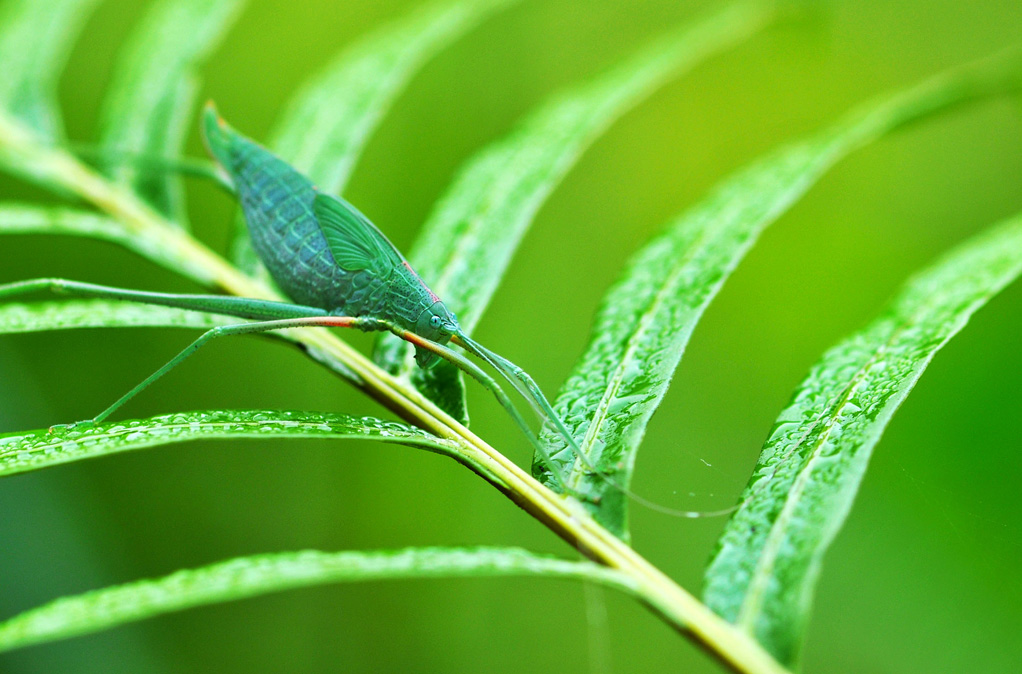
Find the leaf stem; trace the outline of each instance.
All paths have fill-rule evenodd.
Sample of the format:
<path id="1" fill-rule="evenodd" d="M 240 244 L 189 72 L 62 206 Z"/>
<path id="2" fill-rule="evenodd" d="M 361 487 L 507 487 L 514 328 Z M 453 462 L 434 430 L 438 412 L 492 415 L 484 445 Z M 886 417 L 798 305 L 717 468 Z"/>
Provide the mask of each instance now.
<path id="1" fill-rule="evenodd" d="M 591 559 L 624 574 L 635 582 L 639 599 L 672 626 L 701 645 L 735 671 L 750 674 L 783 674 L 787 671 L 755 641 L 712 611 L 627 545 L 595 521 L 579 502 L 549 490 L 517 465 L 437 407 L 415 389 L 392 377 L 335 335 L 321 328 L 293 330 L 293 340 L 339 364 L 336 368 L 355 374 L 357 385 L 407 421 L 458 444 L 467 464 L 530 514 Z M 183 230 L 158 214 L 127 189 L 112 183 L 62 149 L 43 143 L 33 132 L 7 114 L 0 111 L 0 151 L 30 174 L 81 197 L 120 222 L 127 232 L 164 251 L 185 274 L 236 295 L 264 299 L 283 299 L 266 285 L 246 275 Z"/>

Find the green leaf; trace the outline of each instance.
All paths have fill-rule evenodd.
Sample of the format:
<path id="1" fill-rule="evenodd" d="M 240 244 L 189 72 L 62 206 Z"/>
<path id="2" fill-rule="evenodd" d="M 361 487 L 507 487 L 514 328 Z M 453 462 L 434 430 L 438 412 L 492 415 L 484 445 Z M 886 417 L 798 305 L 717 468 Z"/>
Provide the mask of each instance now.
<path id="1" fill-rule="evenodd" d="M 121 222 L 100 214 L 71 208 L 43 206 L 10 202 L 0 202 L 0 234 L 50 234 L 84 236 L 118 244 L 164 267 L 204 284 L 212 282 L 209 271 L 175 249 L 149 237 L 127 230 Z"/>
<path id="2" fill-rule="evenodd" d="M 183 189 L 179 175 L 162 167 L 146 170 L 133 155 L 141 155 L 143 161 L 152 158 L 176 158 L 180 156 L 198 91 L 197 68 L 214 49 L 243 6 L 242 0 L 163 0 L 152 6 L 121 51 L 115 72 L 101 112 L 101 149 L 110 155 L 110 174 L 120 183 L 131 187 L 159 211 L 178 224 L 186 223 Z"/>
<path id="3" fill-rule="evenodd" d="M 473 28 L 490 14 L 519 0 L 445 0 L 426 6 L 381 28 L 346 49 L 320 73 L 307 82 L 289 103 L 270 140 L 269 147 L 312 179 L 325 192 L 340 195 L 365 145 L 394 101 L 415 74 L 435 55 Z M 233 256 L 235 263 L 247 273 L 265 277 L 266 273 L 252 247 L 243 217 L 237 219 Z"/>
<path id="4" fill-rule="evenodd" d="M 629 593 L 634 593 L 633 582 L 621 573 L 586 562 L 569 561 L 513 548 L 409 548 L 395 551 L 351 551 L 331 553 L 310 550 L 298 552 L 268 554 L 239 558 L 196 569 L 183 570 L 155 580 L 144 580 L 64 598 L 15 616 L 0 624 L 0 651 L 95 632 L 122 624 L 192 607 L 236 600 L 289 589 L 332 583 L 415 578 L 534 576 L 595 582 Z"/>
<path id="5" fill-rule="evenodd" d="M 59 207 L 48 207 L 25 203 L 3 202 L 0 206 L 0 234 L 52 234 L 85 236 L 127 245 L 130 238 L 121 224 L 111 218 L 88 211 Z"/>
<path id="6" fill-rule="evenodd" d="M 56 92 L 58 80 L 77 36 L 98 0 L 6 0 L 0 15 L 0 61 L 3 65 L 3 75 L 0 79 L 0 105 L 39 133 L 41 137 L 52 141 L 63 137 Z"/>
<path id="7" fill-rule="evenodd" d="M 587 506 L 605 527 L 627 540 L 627 497 L 603 475 L 624 487 L 630 484 L 637 451 L 649 420 L 662 399 L 695 326 L 712 299 L 766 226 L 779 217 L 843 156 L 898 127 L 962 102 L 1017 88 L 1020 61 L 1016 53 L 946 73 L 891 98 L 862 107 L 831 128 L 804 141 L 785 146 L 726 179 L 708 197 L 680 216 L 632 258 L 619 280 L 608 291 L 597 314 L 590 343 L 560 392 L 555 408 L 588 459 L 581 462 L 560 436 L 544 431 L 542 440 L 574 492 L 586 496 Z M 539 457 L 534 457 L 533 473 L 550 488 L 560 488 Z"/>
<path id="8" fill-rule="evenodd" d="M 705 597 L 710 607 L 758 640 L 781 661 L 792 664 L 797 661 L 823 556 L 848 514 L 872 452 L 887 424 L 938 350 L 965 326 L 971 315 L 1022 272 L 1022 214 L 970 240 L 909 281 L 900 294 L 875 322 L 827 352 L 797 389 L 790 404 L 778 417 L 738 508 L 726 526 L 707 571 Z"/>
<path id="9" fill-rule="evenodd" d="M 669 79 L 746 38 L 764 25 L 770 16 L 767 3 L 737 3 L 660 37 L 596 79 L 554 96 L 522 120 L 510 135 L 481 151 L 465 165 L 428 220 L 409 257 L 413 266 L 452 311 L 457 313 L 462 326 L 469 334 L 477 323 L 539 208 L 585 151 L 614 121 L 633 108 Z M 462 378 L 454 367 L 444 362 L 426 372 L 415 367 L 412 350 L 402 342 L 385 335 L 377 342 L 376 361 L 392 373 L 407 379 L 456 419 L 467 420 Z"/>
<path id="10" fill-rule="evenodd" d="M 0 477 L 111 454 L 195 440 L 217 440 L 233 438 L 294 438 L 355 439 L 383 441 L 419 447 L 469 463 L 457 445 L 405 424 L 368 417 L 354 417 L 342 414 L 295 411 L 248 411 L 209 410 L 158 416 L 145 419 L 106 423 L 84 427 L 44 429 L 0 435 Z"/>
<path id="11" fill-rule="evenodd" d="M 243 321 L 237 318 L 175 308 L 118 301 L 98 300 L 66 300 L 25 304 L 20 303 L 0 304 L 0 334 L 24 333 L 56 330 L 88 328 L 141 327 L 160 327 L 206 329 L 221 325 L 236 324 Z"/>

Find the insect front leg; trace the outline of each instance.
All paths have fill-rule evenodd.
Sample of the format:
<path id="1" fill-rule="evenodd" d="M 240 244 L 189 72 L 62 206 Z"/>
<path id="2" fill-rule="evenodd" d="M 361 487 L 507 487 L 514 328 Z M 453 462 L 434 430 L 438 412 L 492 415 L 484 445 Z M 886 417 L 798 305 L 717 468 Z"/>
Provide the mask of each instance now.
<path id="1" fill-rule="evenodd" d="M 216 163 L 205 159 L 195 158 L 173 158 L 136 152 L 111 150 L 90 144 L 73 143 L 66 149 L 81 159 L 90 163 L 108 166 L 131 166 L 141 171 L 175 173 L 185 176 L 209 180 L 231 195 L 236 195 L 236 188 L 227 173 Z"/>
<path id="2" fill-rule="evenodd" d="M 500 405 L 505 409 L 529 440 L 560 483 L 564 492 L 575 495 L 569 488 L 560 467 L 551 460 L 545 448 L 526 422 L 507 394 L 495 380 L 466 358 L 446 346 L 422 337 L 410 331 L 388 322 L 380 321 L 392 333 L 414 345 L 435 353 L 450 362 L 473 378 L 496 397 Z"/>

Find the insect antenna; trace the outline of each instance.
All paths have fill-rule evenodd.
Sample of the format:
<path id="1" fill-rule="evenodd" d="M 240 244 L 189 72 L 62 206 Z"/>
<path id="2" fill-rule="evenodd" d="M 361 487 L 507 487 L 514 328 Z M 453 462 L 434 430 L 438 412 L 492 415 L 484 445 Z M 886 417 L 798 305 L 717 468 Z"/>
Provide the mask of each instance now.
<path id="1" fill-rule="evenodd" d="M 691 518 L 724 516 L 737 510 L 741 504 L 714 511 L 689 511 L 670 508 L 640 496 L 618 482 L 613 477 L 598 469 L 591 463 L 533 379 L 520 367 L 483 346 L 460 331 L 451 340 L 491 365 L 526 399 L 541 418 L 550 423 L 563 438 L 586 469 L 633 501 L 653 511 L 674 517 Z M 553 469 L 554 464 L 544 446 L 540 453 L 545 463 Z M 561 484 L 565 483 L 562 475 L 554 471 Z"/>
<path id="2" fill-rule="evenodd" d="M 493 393 L 504 408 L 529 439 L 531 443 L 566 492 L 571 493 L 563 472 L 557 464 L 553 462 L 546 449 L 515 406 L 507 394 L 494 379 L 465 357 L 443 345 L 424 338 L 409 331 L 389 327 L 396 335 L 409 342 L 437 354 L 468 374 Z M 476 354 L 500 372 L 504 374 L 494 363 L 484 356 Z M 514 380 L 508 380 L 515 386 Z"/>
<path id="3" fill-rule="evenodd" d="M 571 434 L 564 425 L 532 378 L 521 368 L 483 346 L 463 333 L 459 333 L 455 338 L 456 342 L 490 365 L 496 370 L 525 398 L 540 417 L 552 424 L 576 453 L 581 451 Z"/>

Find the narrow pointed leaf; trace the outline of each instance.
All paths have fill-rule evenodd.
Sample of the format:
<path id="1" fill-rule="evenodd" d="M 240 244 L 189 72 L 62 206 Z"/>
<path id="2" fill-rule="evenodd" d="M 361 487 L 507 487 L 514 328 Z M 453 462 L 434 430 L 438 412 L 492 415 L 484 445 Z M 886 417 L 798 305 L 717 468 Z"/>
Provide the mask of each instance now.
<path id="1" fill-rule="evenodd" d="M 271 137 L 269 147 L 312 179 L 325 193 L 340 194 L 367 142 L 394 101 L 416 73 L 435 55 L 469 31 L 490 14 L 519 0 L 445 0 L 426 6 L 382 28 L 347 48 L 320 73 L 307 82 L 291 101 Z M 243 218 L 238 216 L 233 254 L 236 264 L 250 274 L 266 275 L 251 245 Z"/>
<path id="2" fill-rule="evenodd" d="M 65 598 L 15 616 L 0 624 L 0 651 L 85 634 L 187 608 L 236 600 L 290 589 L 331 583 L 420 578 L 534 576 L 595 582 L 629 593 L 634 592 L 631 581 L 621 573 L 587 562 L 576 562 L 532 553 L 516 548 L 409 548 L 395 551 L 355 551 L 328 553 L 310 550 L 300 552 L 268 554 L 239 558 L 196 569 L 182 570 L 159 579 L 138 581 Z"/>
<path id="3" fill-rule="evenodd" d="M 298 411 L 250 411 L 208 410 L 159 416 L 144 419 L 105 423 L 87 427 L 44 429 L 0 435 L 0 477 L 111 454 L 197 440 L 218 440 L 236 438 L 306 438 L 374 440 L 409 445 L 450 456 L 465 462 L 457 445 L 405 424 L 368 417 Z"/>
<path id="4" fill-rule="evenodd" d="M 109 217 L 92 212 L 70 208 L 42 206 L 26 203 L 2 202 L 0 206 L 0 234 L 53 234 L 85 236 L 125 244 L 128 237 L 123 226 Z"/>
<path id="5" fill-rule="evenodd" d="M 25 304 L 20 303 L 0 304 L 0 334 L 22 333 L 85 328 L 156 327 L 206 329 L 221 325 L 238 324 L 242 319 L 174 308 L 128 302 L 100 300 L 68 300 Z"/>
<path id="6" fill-rule="evenodd" d="M 152 6 L 123 48 L 101 114 L 101 149 L 112 157 L 106 162 L 111 175 L 119 182 L 129 186 L 159 211 L 179 224 L 185 224 L 183 189 L 179 176 L 163 167 L 145 167 L 135 155 L 141 155 L 141 160 L 179 157 L 188 131 L 198 91 L 197 68 L 214 49 L 243 6 L 243 0 L 162 0 Z"/>
<path id="7" fill-rule="evenodd" d="M 836 162 L 855 149 L 900 126 L 962 102 L 1017 89 L 1020 61 L 1015 53 L 939 76 L 900 94 L 854 111 L 833 127 L 806 140 L 785 146 L 727 179 L 705 199 L 679 217 L 632 258 L 621 277 L 606 294 L 595 321 L 590 343 L 560 393 L 554 407 L 588 458 L 583 463 L 559 436 L 545 431 L 542 438 L 547 450 L 569 479 L 570 489 L 587 497 L 588 506 L 604 527 L 627 539 L 627 499 L 618 488 L 589 468 L 593 467 L 620 485 L 630 485 L 638 447 L 650 418 L 663 397 L 694 328 L 707 306 L 766 226 L 778 218 Z M 539 459 L 534 459 L 533 473 L 555 490 L 559 485 Z"/>
<path id="8" fill-rule="evenodd" d="M 641 102 L 669 79 L 748 37 L 766 23 L 770 16 L 767 4 L 743 1 L 665 35 L 590 82 L 558 94 L 526 117 L 508 137 L 484 149 L 468 162 L 433 211 L 409 257 L 419 274 L 458 316 L 463 328 L 470 333 L 480 318 L 537 211 L 583 153 L 614 121 Z M 375 361 L 393 373 L 408 379 L 455 418 L 467 420 L 462 379 L 453 366 L 443 363 L 425 372 L 415 367 L 412 351 L 399 340 L 380 337 Z"/>
<path id="9" fill-rule="evenodd" d="M 187 257 L 178 254 L 176 250 L 142 234 L 130 231 L 119 221 L 97 213 L 71 208 L 43 206 L 10 202 L 0 202 L 0 234 L 47 234 L 81 236 L 107 241 L 124 247 L 162 266 L 203 284 L 210 284 L 209 272 Z"/>
<path id="10" fill-rule="evenodd" d="M 827 352 L 796 391 L 788 408 L 779 415 L 738 508 L 727 524 L 707 571 L 705 597 L 711 608 L 747 631 L 784 663 L 794 664 L 798 659 L 822 557 L 846 519 L 873 450 L 898 406 L 903 402 L 937 351 L 965 326 L 971 315 L 1022 273 L 1022 218 L 1021 214 L 967 242 L 909 281 L 896 299 L 875 322 Z"/>
<path id="11" fill-rule="evenodd" d="M 52 141 L 62 137 L 63 133 L 56 92 L 58 80 L 77 36 L 98 0 L 6 0 L 0 13 L 0 61 L 3 65 L 3 75 L 0 79 L 0 106 L 34 129 L 41 137 Z"/>

